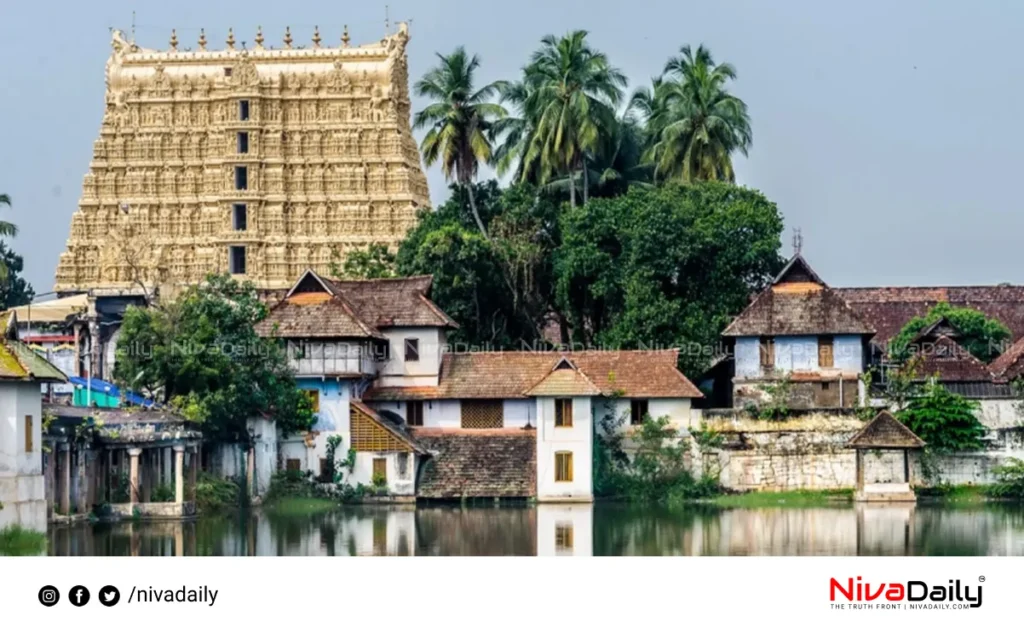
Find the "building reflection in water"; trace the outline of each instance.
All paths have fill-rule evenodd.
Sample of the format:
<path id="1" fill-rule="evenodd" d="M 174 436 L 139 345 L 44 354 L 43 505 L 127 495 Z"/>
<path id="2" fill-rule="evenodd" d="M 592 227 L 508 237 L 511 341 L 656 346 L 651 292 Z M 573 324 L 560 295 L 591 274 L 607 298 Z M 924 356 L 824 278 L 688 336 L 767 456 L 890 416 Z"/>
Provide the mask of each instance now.
<path id="1" fill-rule="evenodd" d="M 892 556 L 917 555 L 1024 555 L 1024 508 L 988 504 L 971 509 L 908 504 L 862 504 L 837 507 L 734 509 L 725 510 L 704 506 L 675 511 L 605 504 L 547 504 L 521 507 L 346 507 L 310 515 L 279 515 L 266 511 L 180 521 L 55 526 L 50 529 L 49 555 L 124 556 L 452 556 L 731 555 L 735 556 L 856 555 Z"/>

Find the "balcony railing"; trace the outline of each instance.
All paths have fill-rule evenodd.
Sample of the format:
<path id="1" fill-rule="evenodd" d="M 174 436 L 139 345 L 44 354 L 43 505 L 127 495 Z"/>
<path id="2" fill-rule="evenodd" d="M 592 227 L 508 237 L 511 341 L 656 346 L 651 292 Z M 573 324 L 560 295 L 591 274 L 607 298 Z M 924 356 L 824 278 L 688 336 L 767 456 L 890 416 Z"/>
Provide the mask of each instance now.
<path id="1" fill-rule="evenodd" d="M 302 341 L 304 342 L 289 342 L 287 348 L 289 365 L 297 376 L 336 376 L 375 375 L 376 365 L 368 349 L 359 343 Z"/>

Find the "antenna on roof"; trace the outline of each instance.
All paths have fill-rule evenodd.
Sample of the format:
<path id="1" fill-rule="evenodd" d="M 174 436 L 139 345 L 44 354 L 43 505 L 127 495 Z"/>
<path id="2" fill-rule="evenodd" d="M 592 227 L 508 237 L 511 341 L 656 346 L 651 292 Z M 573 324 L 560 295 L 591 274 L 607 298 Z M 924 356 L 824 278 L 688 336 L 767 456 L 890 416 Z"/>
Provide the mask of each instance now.
<path id="1" fill-rule="evenodd" d="M 389 5 L 385 5 L 385 35 L 388 35 L 390 31 L 389 8 Z"/>
<path id="2" fill-rule="evenodd" d="M 800 255 L 802 248 L 803 240 L 800 227 L 795 227 L 793 234 L 793 243 L 794 255 Z"/>

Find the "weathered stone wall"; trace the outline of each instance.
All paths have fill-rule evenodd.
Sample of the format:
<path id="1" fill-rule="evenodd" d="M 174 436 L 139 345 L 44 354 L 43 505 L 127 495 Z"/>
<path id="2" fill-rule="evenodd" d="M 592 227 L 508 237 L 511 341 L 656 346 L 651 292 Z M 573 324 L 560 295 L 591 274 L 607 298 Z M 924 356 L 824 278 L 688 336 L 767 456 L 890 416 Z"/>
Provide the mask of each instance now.
<path id="1" fill-rule="evenodd" d="M 703 469 L 720 469 L 722 485 L 731 490 L 776 490 L 853 488 L 856 483 L 855 451 L 844 448 L 845 443 L 866 424 L 849 411 L 813 411 L 778 422 L 754 419 L 741 412 L 707 411 L 695 418 L 695 426 L 702 420 L 725 437 L 723 449 L 703 456 Z M 922 463 L 920 452 L 911 451 L 909 467 L 911 481 L 915 486 L 935 485 L 939 482 L 953 484 L 984 484 L 994 482 L 993 469 L 1010 457 L 1024 459 L 1024 427 L 994 429 L 987 439 L 986 451 L 931 458 L 928 463 Z M 904 481 L 903 453 L 899 451 L 870 451 L 865 453 L 865 481 L 883 483 Z"/>

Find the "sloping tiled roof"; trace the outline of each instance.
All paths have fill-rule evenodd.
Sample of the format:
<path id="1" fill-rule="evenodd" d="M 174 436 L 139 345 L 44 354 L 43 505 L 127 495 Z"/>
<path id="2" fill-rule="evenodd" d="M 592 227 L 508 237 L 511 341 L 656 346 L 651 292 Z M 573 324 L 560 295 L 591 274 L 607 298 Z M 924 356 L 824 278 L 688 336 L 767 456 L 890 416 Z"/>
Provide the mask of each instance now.
<path id="1" fill-rule="evenodd" d="M 317 275 L 312 271 L 306 271 L 287 294 L 273 305 L 267 318 L 256 327 L 259 335 L 291 338 L 383 338 L 378 328 L 407 326 L 457 327 L 456 323 L 442 311 L 427 297 L 433 279 L 429 276 L 402 278 L 350 281 L 328 280 Z"/>
<path id="2" fill-rule="evenodd" d="M 1024 336 L 1014 343 L 1004 352 L 989 364 L 989 370 L 994 376 L 1000 379 L 1011 380 L 1018 378 L 1024 371 Z"/>
<path id="3" fill-rule="evenodd" d="M 887 411 L 882 411 L 847 443 L 847 448 L 868 449 L 922 448 L 926 443 Z"/>
<path id="4" fill-rule="evenodd" d="M 370 389 L 363 397 L 367 400 L 449 399 L 492 399 L 528 397 L 530 391 L 549 375 L 560 360 L 568 359 L 597 390 L 600 394 L 639 398 L 652 397 L 699 398 L 703 395 L 677 368 L 678 350 L 647 351 L 523 352 L 482 352 L 447 354 L 443 357 L 438 387 L 426 393 L 423 388 L 381 387 Z"/>
<path id="5" fill-rule="evenodd" d="M 568 367 L 557 368 L 528 390 L 525 395 L 534 396 L 579 396 L 598 395 L 602 393 L 587 376 L 574 367 Z"/>
<path id="6" fill-rule="evenodd" d="M 427 448 L 409 433 L 409 427 L 394 422 L 390 419 L 381 415 L 361 401 L 357 400 L 350 400 L 350 408 L 359 413 L 366 415 L 374 423 L 393 435 L 403 443 L 407 445 L 413 452 L 422 453 L 427 453 Z"/>
<path id="7" fill-rule="evenodd" d="M 330 280 L 329 283 L 340 291 L 353 305 L 362 319 L 376 327 L 409 326 L 457 327 L 456 323 L 428 298 L 432 284 L 432 276 L 413 277 L 354 281 L 344 280 Z"/>
<path id="8" fill-rule="evenodd" d="M 53 365 L 19 341 L 4 339 L 0 341 L 0 380 L 15 380 L 49 382 L 67 382 L 67 376 Z"/>
<path id="9" fill-rule="evenodd" d="M 481 498 L 523 498 L 536 496 L 536 442 L 535 431 L 518 429 L 459 430 L 453 429 L 414 429 L 411 435 L 433 455 L 423 467 L 417 487 L 417 497 L 428 499 Z"/>
<path id="10" fill-rule="evenodd" d="M 924 316 L 936 303 L 945 302 L 955 307 L 970 307 L 998 320 L 1011 330 L 1014 341 L 1024 337 L 1024 286 L 1002 286 L 921 287 L 838 288 L 834 289 L 876 333 L 873 342 L 882 346 L 896 335 L 909 320 L 917 316 Z"/>
<path id="11" fill-rule="evenodd" d="M 917 342 L 918 350 L 916 354 L 920 359 L 918 374 L 924 379 L 938 374 L 940 381 L 967 382 L 991 381 L 993 377 L 990 371 L 983 363 L 964 348 L 947 336 L 940 336 L 932 342 Z"/>
<path id="12" fill-rule="evenodd" d="M 873 334 L 873 329 L 865 323 L 835 291 L 830 288 L 822 286 L 797 289 L 784 289 L 774 286 L 760 293 L 754 300 L 723 332 L 723 336 L 762 336 L 840 334 Z"/>

